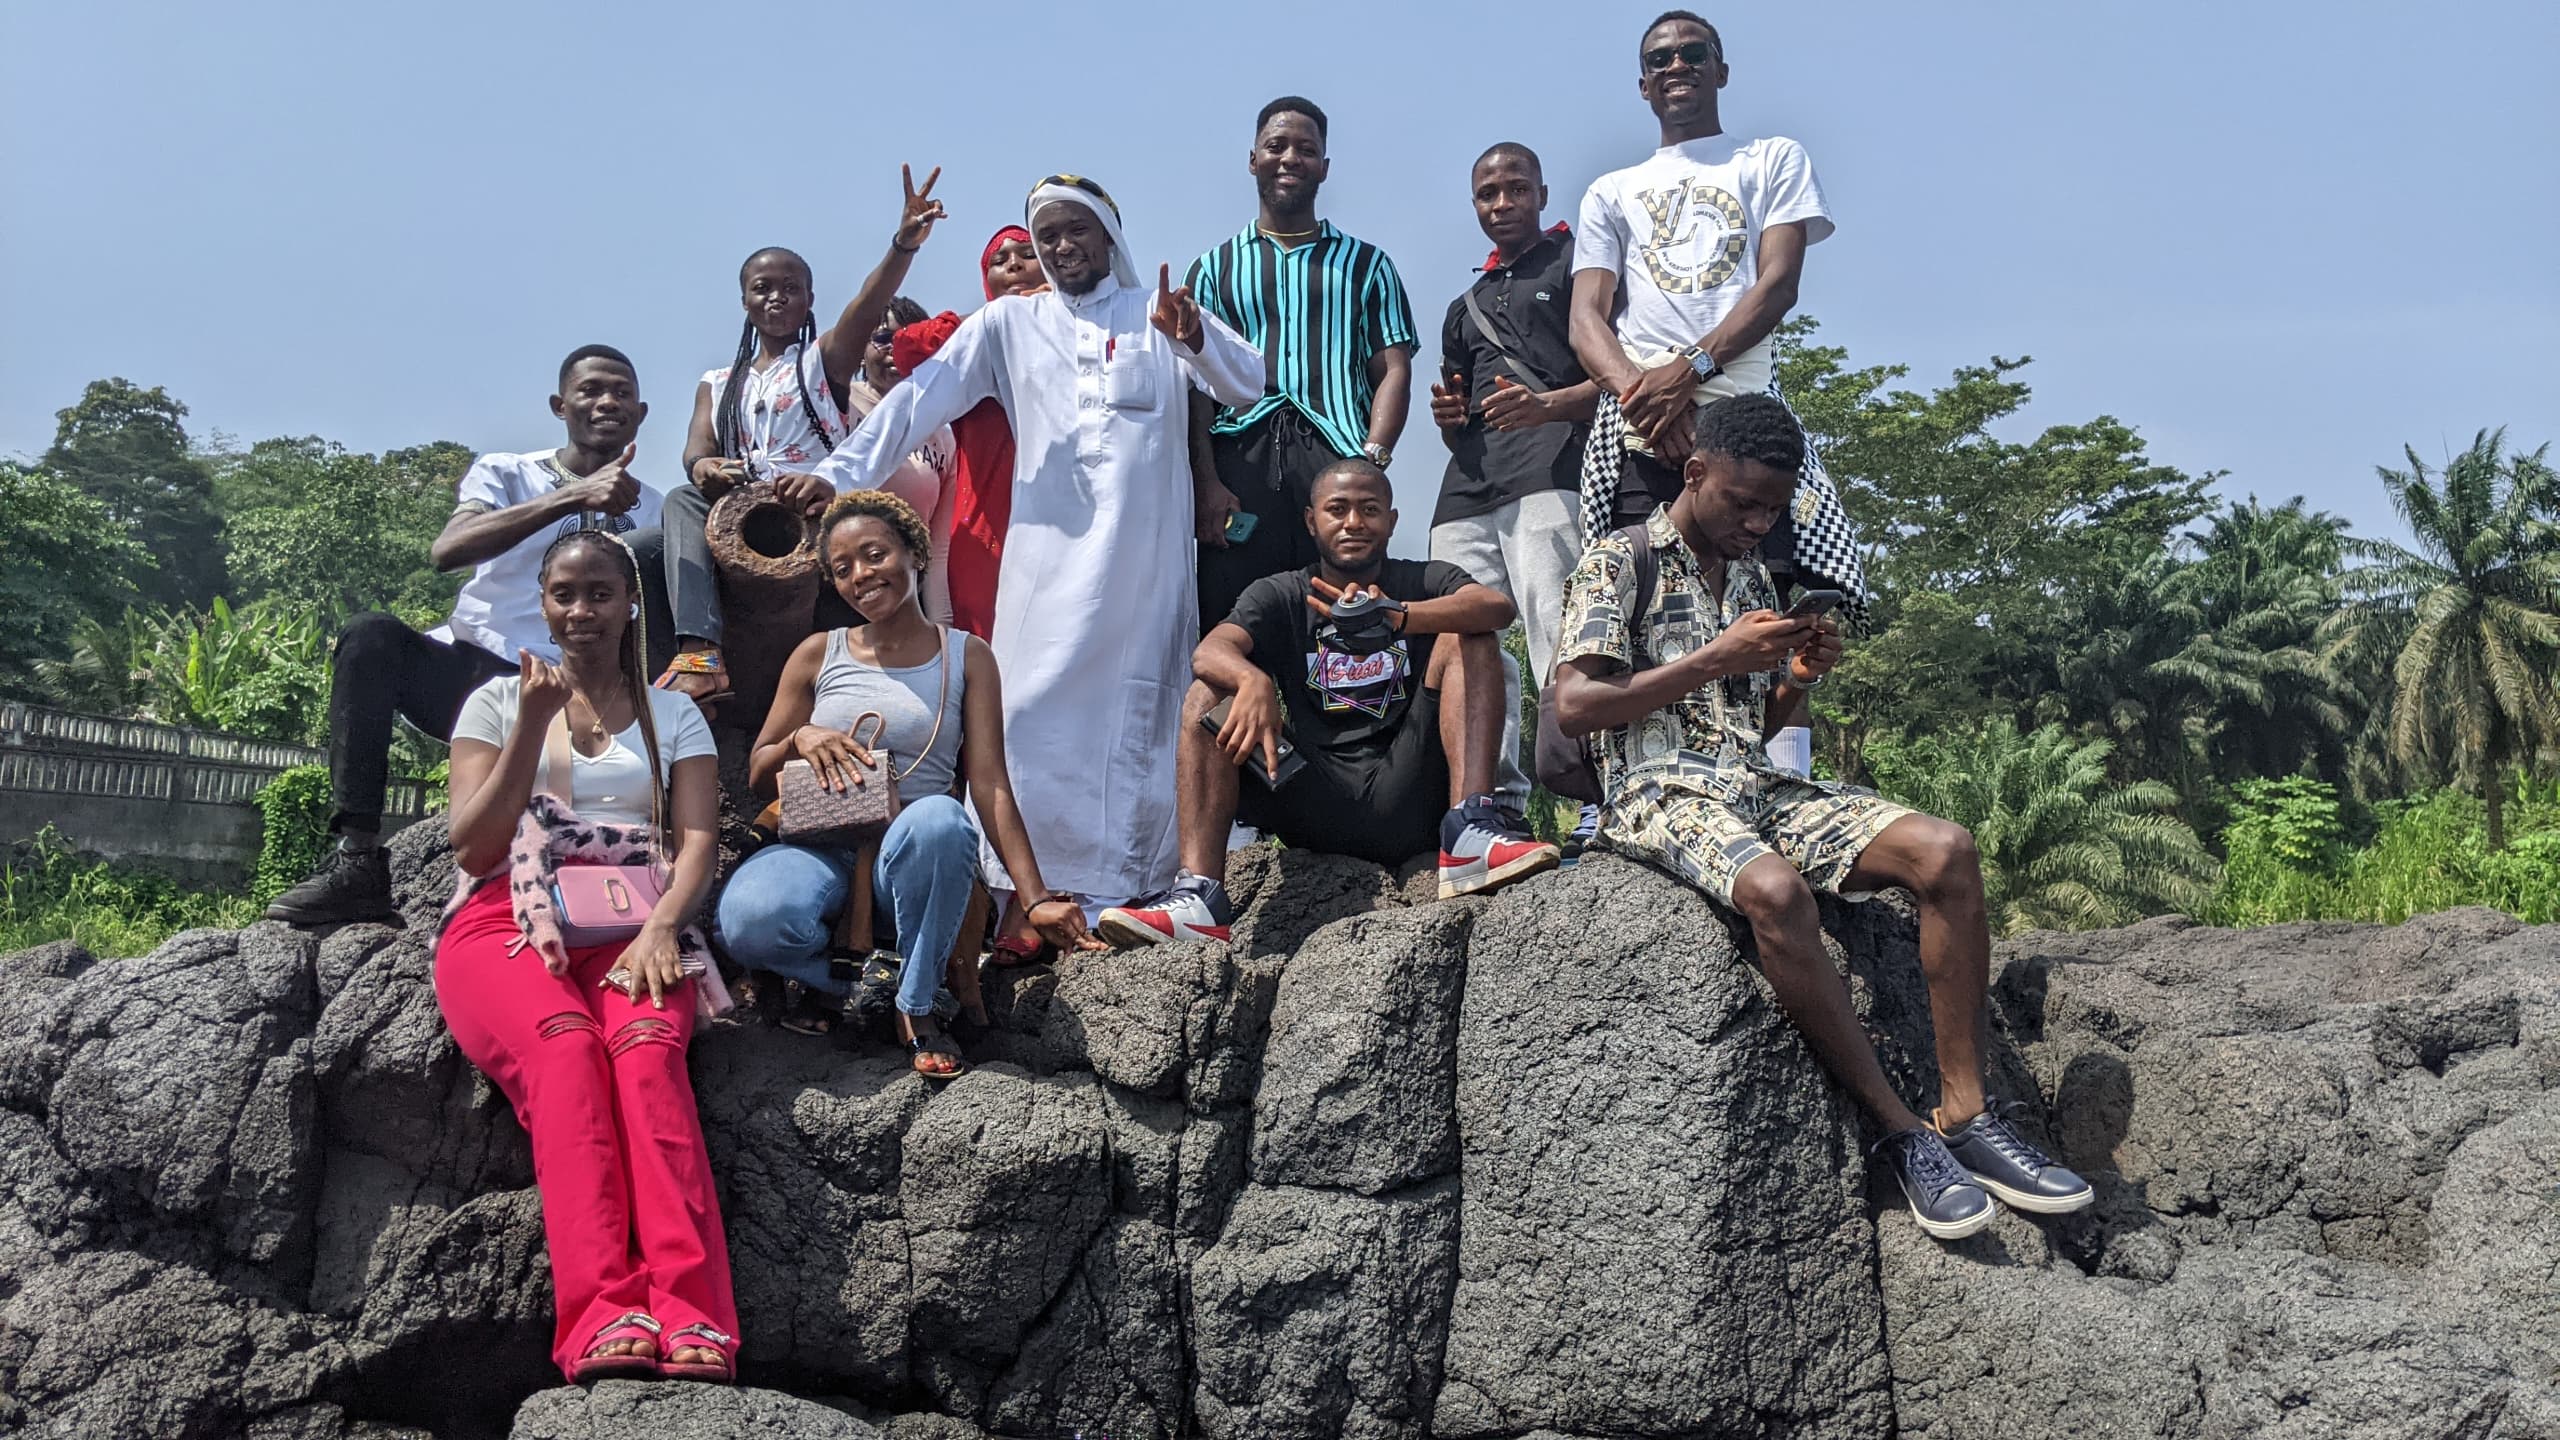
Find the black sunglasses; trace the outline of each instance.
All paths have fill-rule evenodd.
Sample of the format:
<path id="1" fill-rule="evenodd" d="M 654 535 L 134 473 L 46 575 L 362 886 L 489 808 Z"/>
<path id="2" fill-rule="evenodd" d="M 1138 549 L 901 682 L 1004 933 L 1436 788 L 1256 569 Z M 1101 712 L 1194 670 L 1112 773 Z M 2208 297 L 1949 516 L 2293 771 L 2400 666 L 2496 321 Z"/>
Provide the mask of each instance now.
<path id="1" fill-rule="evenodd" d="M 1709 41 L 1693 41 L 1674 46 L 1655 48 L 1644 53 L 1643 60 L 1647 71 L 1667 70 L 1676 60 L 1694 67 L 1702 67 L 1713 59 L 1720 58 L 1717 45 Z"/>
<path id="2" fill-rule="evenodd" d="M 893 342 L 897 331 L 893 326 L 883 325 L 872 333 L 871 344 L 886 346 Z"/>

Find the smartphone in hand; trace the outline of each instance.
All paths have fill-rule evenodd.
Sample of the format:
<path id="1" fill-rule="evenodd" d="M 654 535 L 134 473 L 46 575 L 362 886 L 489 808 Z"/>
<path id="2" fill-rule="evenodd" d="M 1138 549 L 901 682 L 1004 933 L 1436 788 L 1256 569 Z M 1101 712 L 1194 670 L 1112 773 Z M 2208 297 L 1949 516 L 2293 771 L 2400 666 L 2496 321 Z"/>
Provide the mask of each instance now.
<path id="1" fill-rule="evenodd" d="M 1246 757 L 1245 765 L 1268 789 L 1276 790 L 1285 785 L 1303 769 L 1306 762 L 1283 734 L 1276 743 L 1278 766 L 1276 773 L 1266 770 L 1259 750 Z M 1201 717 L 1200 725 L 1214 737 L 1222 732 L 1232 705 L 1232 697 L 1226 697 Z"/>
<path id="2" fill-rule="evenodd" d="M 1812 620 L 1827 615 L 1845 601 L 1845 592 L 1835 589 L 1814 589 L 1801 592 L 1783 616 L 1789 620 Z"/>
<path id="3" fill-rule="evenodd" d="M 1229 516 L 1224 527 L 1224 536 L 1230 544 L 1242 543 L 1249 539 L 1258 526 L 1260 516 L 1248 511 L 1238 510 Z"/>

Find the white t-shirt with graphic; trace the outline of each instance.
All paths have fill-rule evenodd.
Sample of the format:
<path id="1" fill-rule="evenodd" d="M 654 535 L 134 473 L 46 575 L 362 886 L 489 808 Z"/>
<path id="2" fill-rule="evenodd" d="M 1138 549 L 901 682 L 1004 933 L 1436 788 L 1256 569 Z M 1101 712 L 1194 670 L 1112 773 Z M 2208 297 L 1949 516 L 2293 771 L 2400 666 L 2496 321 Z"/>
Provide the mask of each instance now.
<path id="1" fill-rule="evenodd" d="M 851 431 L 828 386 L 823 357 L 814 347 L 795 343 L 761 371 L 750 369 L 744 393 L 745 411 L 739 431 L 739 446 L 755 480 L 768 480 L 781 473 L 808 473 Z M 702 381 L 710 387 L 714 422 L 729 399 L 732 366 L 706 372 Z M 821 428 L 813 428 L 808 411 L 814 406 Z M 805 392 L 811 405 L 801 403 Z"/>
<path id="2" fill-rule="evenodd" d="M 1662 148 L 1640 164 L 1603 175 L 1586 192 L 1575 233 L 1574 270 L 1601 269 L 1618 276 L 1615 331 L 1632 358 L 1649 365 L 1706 337 L 1756 281 L 1760 234 L 1770 226 L 1803 221 L 1808 245 L 1824 240 L 1835 228 L 1809 157 L 1796 141 L 1782 137 L 1747 140 L 1721 135 Z M 1723 367 L 1743 389 L 1756 391 L 1767 384 L 1768 348 L 1765 341 Z"/>
<path id="3" fill-rule="evenodd" d="M 580 818 L 601 823 L 645 825 L 652 816 L 645 737 L 636 721 L 611 738 L 606 750 L 595 756 L 580 755 L 572 746 L 572 778 L 566 790 L 547 773 L 547 764 L 537 766 L 534 788 L 567 795 Z M 716 743 L 693 700 L 676 692 L 651 688 L 646 691 L 658 734 L 662 785 L 671 784 L 675 763 L 699 756 L 716 756 Z M 517 720 L 522 681 L 517 675 L 495 677 L 470 694 L 459 713 L 452 738 L 503 747 Z"/>
<path id="4" fill-rule="evenodd" d="M 541 557 L 560 533 L 579 528 L 604 528 L 621 535 L 658 525 L 662 495 L 643 481 L 635 508 L 618 516 L 584 511 L 525 538 L 511 549 L 477 566 L 458 594 L 448 624 L 431 633 L 432 638 L 472 644 L 512 664 L 520 648 L 553 662 L 560 657 L 541 613 L 539 574 Z M 556 450 L 534 454 L 490 453 L 477 458 L 457 487 L 457 507 L 493 512 L 528 503 L 555 489 L 571 477 L 559 466 Z"/>

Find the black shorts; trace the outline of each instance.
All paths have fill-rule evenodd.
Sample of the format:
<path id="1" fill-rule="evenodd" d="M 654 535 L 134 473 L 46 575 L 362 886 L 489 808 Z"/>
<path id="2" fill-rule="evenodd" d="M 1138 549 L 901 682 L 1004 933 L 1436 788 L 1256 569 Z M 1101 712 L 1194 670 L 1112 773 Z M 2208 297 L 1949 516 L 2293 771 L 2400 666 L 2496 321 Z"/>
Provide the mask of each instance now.
<path id="1" fill-rule="evenodd" d="M 1339 758 L 1319 749 L 1303 749 L 1306 767 L 1276 791 L 1265 786 L 1250 767 L 1240 775 L 1238 818 L 1294 847 L 1352 856 L 1390 867 L 1439 847 L 1440 823 L 1447 810 L 1450 776 L 1439 735 L 1439 693 L 1426 687 L 1416 694 L 1384 751 Z"/>
<path id="2" fill-rule="evenodd" d="M 1624 457 L 1612 521 L 1617 527 L 1642 523 L 1657 505 L 1668 505 L 1679 493 L 1683 484 L 1681 469 L 1642 452 L 1628 451 Z M 1775 524 L 1758 546 L 1765 567 L 1782 583 L 1795 569 L 1792 509 L 1782 510 Z"/>

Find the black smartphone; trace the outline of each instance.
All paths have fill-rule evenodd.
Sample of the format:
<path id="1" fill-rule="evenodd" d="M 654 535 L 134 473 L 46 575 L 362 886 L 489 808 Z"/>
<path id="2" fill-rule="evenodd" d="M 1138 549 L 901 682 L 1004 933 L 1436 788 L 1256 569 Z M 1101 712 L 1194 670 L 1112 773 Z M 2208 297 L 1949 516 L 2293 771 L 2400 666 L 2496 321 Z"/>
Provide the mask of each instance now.
<path id="1" fill-rule="evenodd" d="M 1828 614 L 1845 601 L 1845 593 L 1835 589 L 1815 589 L 1802 592 L 1784 614 L 1784 618 L 1791 620 L 1815 619 Z"/>
<path id="2" fill-rule="evenodd" d="M 1303 769 L 1306 762 L 1283 733 L 1275 743 L 1279 767 L 1276 773 L 1266 770 L 1261 752 L 1258 748 L 1248 756 L 1245 762 L 1247 768 L 1270 789 L 1276 790 L 1285 785 Z M 1232 697 L 1227 697 L 1200 718 L 1202 726 L 1214 737 L 1222 731 L 1231 709 Z"/>

